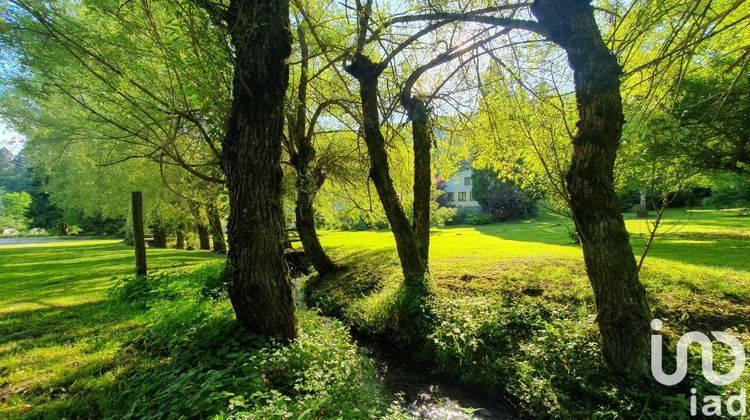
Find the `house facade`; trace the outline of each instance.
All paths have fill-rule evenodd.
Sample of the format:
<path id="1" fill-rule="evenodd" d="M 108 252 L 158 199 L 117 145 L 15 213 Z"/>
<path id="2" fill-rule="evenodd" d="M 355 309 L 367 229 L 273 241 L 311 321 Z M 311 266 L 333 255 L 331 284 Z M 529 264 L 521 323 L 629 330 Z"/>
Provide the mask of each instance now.
<path id="1" fill-rule="evenodd" d="M 472 168 L 465 166 L 448 180 L 445 180 L 442 186 L 445 196 L 444 203 L 449 207 L 454 207 L 477 213 L 483 212 L 479 203 L 475 201 L 472 195 Z"/>

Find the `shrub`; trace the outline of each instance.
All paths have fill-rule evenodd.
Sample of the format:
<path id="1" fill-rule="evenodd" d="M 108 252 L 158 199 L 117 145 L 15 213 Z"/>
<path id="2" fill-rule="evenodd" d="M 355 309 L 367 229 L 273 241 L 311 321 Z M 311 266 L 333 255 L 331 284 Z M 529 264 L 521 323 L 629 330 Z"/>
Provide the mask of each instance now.
<path id="1" fill-rule="evenodd" d="M 467 219 L 472 213 L 462 208 L 457 208 L 454 215 L 451 219 L 446 221 L 446 225 L 458 225 L 465 224 Z"/>
<path id="2" fill-rule="evenodd" d="M 520 188 L 511 182 L 503 182 L 498 177 L 498 173 L 490 170 L 474 170 L 472 174 L 472 193 L 475 200 L 493 217 L 501 221 L 522 219 L 532 217 L 537 214 L 537 208 L 536 201 L 530 192 Z"/>
<path id="3" fill-rule="evenodd" d="M 566 232 L 569 239 L 572 244 L 580 244 L 580 237 L 574 225 L 570 225 L 566 226 Z"/>
<path id="4" fill-rule="evenodd" d="M 441 227 L 451 223 L 459 212 L 459 210 L 453 207 L 444 207 L 432 206 L 430 214 L 430 221 L 433 226 Z"/>
<path id="5" fill-rule="evenodd" d="M 490 224 L 496 222 L 496 219 L 489 215 L 485 214 L 472 214 L 466 217 L 466 223 L 472 225 L 483 225 Z"/>
<path id="6" fill-rule="evenodd" d="M 663 387 L 652 382 L 624 378 L 618 373 L 611 371 L 602 358 L 600 336 L 594 319 L 596 312 L 592 296 L 582 300 L 580 293 L 526 293 L 525 289 L 515 293 L 500 291 L 469 295 L 444 291 L 428 301 L 426 311 L 430 317 L 425 345 L 416 346 L 404 337 L 414 332 L 400 329 L 397 308 L 400 278 L 395 274 L 369 273 L 373 278 L 361 276 L 364 269 L 355 267 L 348 273 L 338 273 L 336 277 L 317 278 L 307 291 L 335 309 L 340 317 L 355 330 L 367 336 L 387 339 L 398 345 L 407 345 L 403 351 L 420 361 L 430 361 L 436 370 L 491 398 L 509 400 L 525 416 L 544 418 L 602 418 L 635 417 L 658 418 L 677 413 L 687 413 L 689 389 Z M 700 394 L 720 394 L 724 391 L 712 389 L 700 376 L 692 375 L 686 382 L 697 388 Z M 363 292 L 352 284 L 362 284 L 365 277 L 373 286 Z M 667 353 L 672 354 L 676 341 L 672 340 Z"/>

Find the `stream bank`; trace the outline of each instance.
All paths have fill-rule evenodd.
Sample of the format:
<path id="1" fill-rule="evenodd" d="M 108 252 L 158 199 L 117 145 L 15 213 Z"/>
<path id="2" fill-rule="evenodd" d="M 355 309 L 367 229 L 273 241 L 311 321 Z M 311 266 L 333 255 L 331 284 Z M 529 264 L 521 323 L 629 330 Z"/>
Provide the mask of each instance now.
<path id="1" fill-rule="evenodd" d="M 402 351 L 381 342 L 375 341 L 363 336 L 355 337 L 354 343 L 373 361 L 379 379 L 387 391 L 391 393 L 405 411 L 414 418 L 431 419 L 499 419 L 510 420 L 520 418 L 508 403 L 495 401 L 463 387 L 454 380 L 446 376 L 433 373 L 429 366 L 417 363 Z M 297 310 L 308 310 L 302 289 L 302 278 L 294 278 L 293 280 Z"/>

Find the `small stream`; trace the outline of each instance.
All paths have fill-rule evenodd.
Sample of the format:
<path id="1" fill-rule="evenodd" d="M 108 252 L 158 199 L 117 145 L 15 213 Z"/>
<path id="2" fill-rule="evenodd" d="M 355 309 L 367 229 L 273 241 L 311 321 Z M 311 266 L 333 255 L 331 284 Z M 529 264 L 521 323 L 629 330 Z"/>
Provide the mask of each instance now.
<path id="1" fill-rule="evenodd" d="M 417 364 L 408 356 L 394 349 L 378 345 L 368 345 L 357 342 L 375 364 L 378 376 L 388 391 L 402 399 L 402 406 L 413 418 L 440 419 L 517 419 L 509 405 L 494 401 L 464 389 L 453 380 L 445 376 L 432 373 L 428 367 Z"/>
<path id="2" fill-rule="evenodd" d="M 517 419 L 509 404 L 491 400 L 473 392 L 461 388 L 459 384 L 447 377 L 432 373 L 428 367 L 417 364 L 408 356 L 395 349 L 375 343 L 369 344 L 364 339 L 354 341 L 374 363 L 378 378 L 387 390 L 400 400 L 402 408 L 414 418 L 435 419 Z M 297 309 L 306 310 L 300 279 L 293 279 Z"/>

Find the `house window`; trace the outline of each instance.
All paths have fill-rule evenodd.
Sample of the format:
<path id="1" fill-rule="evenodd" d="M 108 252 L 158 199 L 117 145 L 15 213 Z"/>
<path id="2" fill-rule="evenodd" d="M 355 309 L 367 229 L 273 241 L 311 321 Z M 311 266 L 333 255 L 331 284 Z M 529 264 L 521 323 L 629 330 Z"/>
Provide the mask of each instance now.
<path id="1" fill-rule="evenodd" d="M 458 195 L 458 201 L 466 201 L 466 192 L 459 192 Z"/>
<path id="2" fill-rule="evenodd" d="M 448 202 L 452 202 L 455 201 L 455 196 L 454 192 L 448 192 L 447 195 L 447 200 Z"/>
<path id="3" fill-rule="evenodd" d="M 471 181 L 471 177 L 464 177 L 464 185 L 469 186 L 472 184 Z"/>
<path id="4" fill-rule="evenodd" d="M 468 193 L 468 197 L 469 201 L 472 201 L 473 200 L 472 195 L 472 191 L 469 191 Z"/>

